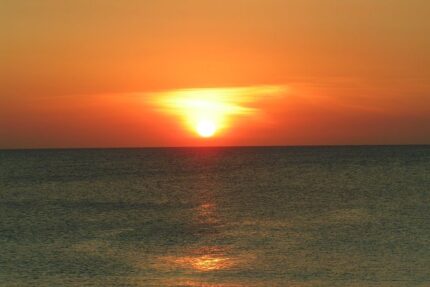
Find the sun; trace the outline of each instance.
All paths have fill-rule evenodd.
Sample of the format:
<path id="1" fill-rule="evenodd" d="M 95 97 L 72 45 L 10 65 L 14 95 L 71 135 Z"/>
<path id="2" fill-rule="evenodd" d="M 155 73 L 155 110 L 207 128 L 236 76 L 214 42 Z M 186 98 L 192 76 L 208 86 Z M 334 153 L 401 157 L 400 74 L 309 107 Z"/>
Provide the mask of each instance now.
<path id="1" fill-rule="evenodd" d="M 226 130 L 232 128 L 235 124 L 235 120 L 241 117 L 258 116 L 259 109 L 250 105 L 263 97 L 278 95 L 284 92 L 284 88 L 279 86 L 249 86 L 247 87 L 230 87 L 208 88 L 197 88 L 170 90 L 153 93 L 151 99 L 161 111 L 177 116 L 182 122 L 187 131 L 191 132 L 196 137 L 206 138 L 217 137 L 222 137 Z"/>
<path id="2" fill-rule="evenodd" d="M 212 137 L 215 133 L 217 129 L 217 127 L 214 121 L 208 120 L 202 120 L 198 121 L 196 128 L 197 133 L 202 137 L 207 138 Z"/>

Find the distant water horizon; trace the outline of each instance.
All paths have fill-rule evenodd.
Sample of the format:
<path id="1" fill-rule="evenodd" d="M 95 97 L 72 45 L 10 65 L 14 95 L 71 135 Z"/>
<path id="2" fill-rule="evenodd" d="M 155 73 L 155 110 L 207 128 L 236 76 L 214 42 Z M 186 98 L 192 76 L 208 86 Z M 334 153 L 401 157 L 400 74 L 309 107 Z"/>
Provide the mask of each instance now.
<path id="1" fill-rule="evenodd" d="M 428 286 L 430 282 L 430 224 L 430 145 L 343 145 L 339 146 L 268 146 L 222 147 L 73 148 L 0 150 L 0 286 L 158 286 L 175 287 L 352 286 Z"/>
<path id="2" fill-rule="evenodd" d="M 104 146 L 86 146 L 68 147 L 64 146 L 52 147 L 12 147 L 0 148 L 0 151 L 14 151 L 37 150 L 83 150 L 106 149 L 110 149 L 114 150 L 119 149 L 172 149 L 217 148 L 229 148 L 233 149 L 238 148 L 321 148 L 328 147 L 326 148 L 347 147 L 411 147 L 430 146 L 430 143 L 410 143 L 406 144 L 318 144 L 286 145 L 288 144 L 282 145 L 213 145 L 179 146 L 110 146 L 102 147 Z"/>

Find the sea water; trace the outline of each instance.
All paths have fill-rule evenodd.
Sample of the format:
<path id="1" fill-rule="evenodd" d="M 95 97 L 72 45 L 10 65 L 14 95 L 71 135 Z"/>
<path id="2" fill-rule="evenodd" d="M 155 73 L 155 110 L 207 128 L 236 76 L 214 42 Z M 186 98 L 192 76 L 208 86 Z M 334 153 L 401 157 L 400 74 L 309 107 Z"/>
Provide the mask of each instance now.
<path id="1" fill-rule="evenodd" d="M 159 149 L 93 149 L 0 151 L 0 286 L 201 286 L 205 287 L 284 286 L 430 286 L 430 146 L 370 146 L 364 147 L 179 148 Z"/>

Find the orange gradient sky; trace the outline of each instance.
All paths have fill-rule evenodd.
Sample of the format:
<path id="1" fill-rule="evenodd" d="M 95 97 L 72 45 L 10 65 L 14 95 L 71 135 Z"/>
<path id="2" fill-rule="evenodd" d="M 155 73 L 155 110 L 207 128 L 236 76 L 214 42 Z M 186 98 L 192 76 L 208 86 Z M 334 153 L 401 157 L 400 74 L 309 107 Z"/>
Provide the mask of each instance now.
<path id="1" fill-rule="evenodd" d="M 42 1 L 0 0 L 0 148 L 77 147 L 129 147 L 152 146 L 386 144 L 430 144 L 430 1 L 424 0 L 325 0 L 147 0 L 143 1 L 85 0 L 46 0 Z M 213 137 L 204 138 L 198 135 L 198 126 L 208 118 L 218 126 Z"/>

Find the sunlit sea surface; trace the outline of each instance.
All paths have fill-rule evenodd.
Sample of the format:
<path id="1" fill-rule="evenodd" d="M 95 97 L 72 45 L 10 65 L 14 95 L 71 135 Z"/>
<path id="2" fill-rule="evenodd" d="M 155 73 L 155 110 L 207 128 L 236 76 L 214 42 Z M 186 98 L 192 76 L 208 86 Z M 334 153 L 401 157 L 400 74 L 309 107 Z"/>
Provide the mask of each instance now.
<path id="1" fill-rule="evenodd" d="M 218 148 L 43 150 L 0 151 L 0 286 L 174 286 L 178 287 L 315 286 L 430 286 L 430 146 L 392 146 L 388 147 L 300 147 L 278 148 Z"/>

